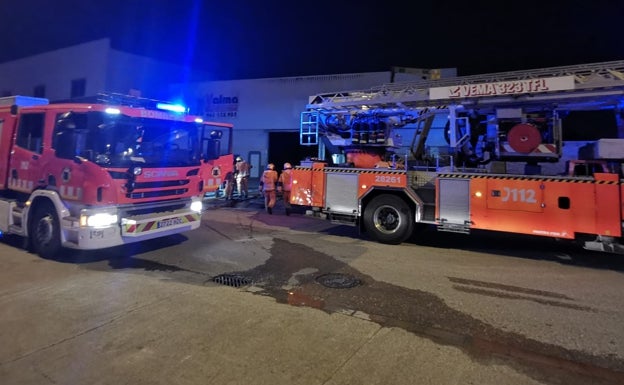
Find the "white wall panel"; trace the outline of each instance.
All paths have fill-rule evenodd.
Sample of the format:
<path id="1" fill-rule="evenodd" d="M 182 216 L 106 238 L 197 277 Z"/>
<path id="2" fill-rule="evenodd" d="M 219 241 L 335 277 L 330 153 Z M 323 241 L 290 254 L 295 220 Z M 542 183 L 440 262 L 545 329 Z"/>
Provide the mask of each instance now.
<path id="1" fill-rule="evenodd" d="M 21 95 L 32 96 L 34 87 L 44 84 L 46 91 L 45 97 L 51 100 L 66 99 L 70 97 L 71 87 L 71 81 L 75 79 L 86 78 L 86 95 L 97 93 L 103 89 L 106 79 L 106 69 L 110 47 L 109 38 L 44 53 L 0 64 L 0 93 L 10 92 L 14 95 Z"/>

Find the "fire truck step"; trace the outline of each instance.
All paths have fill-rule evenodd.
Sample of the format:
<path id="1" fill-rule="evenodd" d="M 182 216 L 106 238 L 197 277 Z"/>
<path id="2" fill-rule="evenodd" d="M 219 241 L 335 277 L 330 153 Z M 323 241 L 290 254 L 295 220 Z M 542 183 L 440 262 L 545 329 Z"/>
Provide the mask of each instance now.
<path id="1" fill-rule="evenodd" d="M 433 203 L 425 203 L 423 207 L 423 221 L 431 222 L 435 221 L 435 204 Z"/>
<path id="2" fill-rule="evenodd" d="M 356 224 L 356 217 L 355 215 L 336 213 L 328 213 L 328 219 L 329 219 L 331 223 L 350 225 L 355 226 Z"/>
<path id="3" fill-rule="evenodd" d="M 457 233 L 466 234 L 470 234 L 470 229 L 468 226 L 454 223 L 448 223 L 442 222 L 442 223 L 438 225 L 437 229 L 440 231 Z"/>
<path id="4" fill-rule="evenodd" d="M 24 229 L 22 226 L 14 225 L 10 225 L 9 228 L 9 233 L 18 235 L 23 236 L 25 235 Z"/>
<path id="5" fill-rule="evenodd" d="M 16 204 L 12 203 L 11 209 L 12 223 L 10 226 L 11 232 L 17 234 L 22 235 L 24 231 L 22 226 L 23 220 L 23 207 Z"/>

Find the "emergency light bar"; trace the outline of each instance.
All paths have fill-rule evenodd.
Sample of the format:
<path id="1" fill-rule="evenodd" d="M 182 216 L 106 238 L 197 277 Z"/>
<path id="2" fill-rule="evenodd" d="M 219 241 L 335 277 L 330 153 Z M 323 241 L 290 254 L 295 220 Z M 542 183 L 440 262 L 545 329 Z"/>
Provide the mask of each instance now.
<path id="1" fill-rule="evenodd" d="M 156 105 L 157 110 L 158 109 L 165 110 L 174 112 L 183 113 L 187 111 L 186 107 L 182 105 L 178 104 L 172 104 L 160 102 L 159 101 Z"/>
<path id="2" fill-rule="evenodd" d="M 178 113 L 188 113 L 188 108 L 182 104 L 139 97 L 128 95 L 113 93 L 101 93 L 96 96 L 95 101 L 117 106 L 124 106 L 151 109 L 155 109 Z"/>

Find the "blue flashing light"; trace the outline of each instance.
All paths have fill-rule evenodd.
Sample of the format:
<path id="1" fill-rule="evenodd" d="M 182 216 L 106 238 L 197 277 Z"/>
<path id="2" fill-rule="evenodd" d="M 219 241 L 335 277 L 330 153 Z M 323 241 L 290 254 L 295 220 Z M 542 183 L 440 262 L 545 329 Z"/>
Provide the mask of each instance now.
<path id="1" fill-rule="evenodd" d="M 203 121 L 203 119 L 201 118 L 195 118 L 195 122 L 198 123 L 202 123 Z"/>
<path id="2" fill-rule="evenodd" d="M 156 108 L 158 109 L 170 111 L 179 113 L 183 113 L 187 110 L 185 106 L 177 104 L 159 103 L 157 103 Z"/>

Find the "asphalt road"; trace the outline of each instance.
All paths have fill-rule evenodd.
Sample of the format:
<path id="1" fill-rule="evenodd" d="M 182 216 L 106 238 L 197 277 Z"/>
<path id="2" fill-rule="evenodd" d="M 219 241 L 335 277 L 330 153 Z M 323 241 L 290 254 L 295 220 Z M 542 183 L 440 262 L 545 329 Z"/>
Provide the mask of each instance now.
<path id="1" fill-rule="evenodd" d="M 468 236 L 425 231 L 399 247 L 370 242 L 355 229 L 308 217 L 299 212 L 287 217 L 279 207 L 269 216 L 256 199 L 228 207 L 218 200 L 204 213 L 202 227 L 195 231 L 141 244 L 88 253 L 68 253 L 56 260 L 44 260 L 11 244 L 0 244 L 0 384 L 552 384 L 624 384 L 624 264 L 621 257 L 590 253 L 556 241 L 487 233 Z"/>

